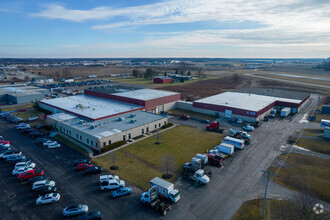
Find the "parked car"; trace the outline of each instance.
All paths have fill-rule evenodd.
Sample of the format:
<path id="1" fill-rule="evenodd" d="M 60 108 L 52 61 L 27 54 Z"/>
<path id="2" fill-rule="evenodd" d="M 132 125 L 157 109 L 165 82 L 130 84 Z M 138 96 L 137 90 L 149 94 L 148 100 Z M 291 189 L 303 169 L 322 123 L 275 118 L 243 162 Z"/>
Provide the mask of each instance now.
<path id="1" fill-rule="evenodd" d="M 36 201 L 36 204 L 39 205 L 50 203 L 52 203 L 58 201 L 59 201 L 60 197 L 60 194 L 58 193 L 51 193 L 47 194 L 43 196 L 38 197 Z"/>
<path id="2" fill-rule="evenodd" d="M 237 119 L 236 123 L 237 122 L 239 124 L 243 123 L 243 120 L 241 119 Z"/>
<path id="3" fill-rule="evenodd" d="M 91 212 L 90 212 L 84 215 L 79 217 L 79 220 L 94 220 L 103 219 L 103 213 L 100 211 L 93 211 Z"/>
<path id="4" fill-rule="evenodd" d="M 34 131 L 30 133 L 29 132 L 29 136 L 32 138 L 40 137 L 43 136 L 43 133 L 42 133 L 38 131 Z"/>
<path id="5" fill-rule="evenodd" d="M 15 155 L 19 155 L 20 156 L 22 154 L 21 151 L 7 151 L 5 152 L 0 155 L 0 159 L 4 159 L 3 160 L 10 156 Z"/>
<path id="6" fill-rule="evenodd" d="M 43 146 L 47 146 L 53 144 L 58 144 L 58 142 L 57 141 L 49 140 L 45 142 L 43 142 Z"/>
<path id="7" fill-rule="evenodd" d="M 46 146 L 50 149 L 58 148 L 62 146 L 58 143 L 52 143 L 50 144 L 49 144 Z"/>
<path id="8" fill-rule="evenodd" d="M 63 210 L 63 216 L 68 217 L 76 215 L 86 214 L 88 211 L 88 206 L 86 205 L 76 204 L 78 205 L 71 205 L 67 207 L 66 206 Z"/>
<path id="9" fill-rule="evenodd" d="M 98 166 L 93 166 L 86 168 L 84 172 L 85 175 L 96 174 L 98 174 L 102 172 L 103 170 L 103 168 Z"/>
<path id="10" fill-rule="evenodd" d="M 90 163 L 92 162 L 88 159 L 79 159 L 74 162 L 74 167 L 75 167 L 80 164 L 85 163 L 91 164 Z"/>
<path id="11" fill-rule="evenodd" d="M 16 154 L 12 155 L 6 158 L 6 161 L 11 164 L 12 163 L 18 159 L 22 158 L 20 157 L 26 157 L 23 155 L 19 155 Z"/>
<path id="12" fill-rule="evenodd" d="M 49 179 L 48 177 L 41 175 L 43 176 L 36 176 L 32 178 L 29 179 L 29 182 L 31 185 L 35 184 L 33 183 L 39 181 Z"/>
<path id="13" fill-rule="evenodd" d="M 32 127 L 28 124 L 26 124 L 17 126 L 16 127 L 17 130 L 22 130 L 31 128 Z"/>
<path id="14" fill-rule="evenodd" d="M 250 131 L 254 131 L 254 127 L 248 124 L 244 126 L 243 129 L 243 130 Z"/>
<path id="15" fill-rule="evenodd" d="M 33 170 L 32 168 L 26 167 L 17 167 L 19 168 L 15 168 L 12 172 L 12 175 L 16 175 L 16 176 L 20 174 L 24 173 L 28 171 Z"/>
<path id="16" fill-rule="evenodd" d="M 39 171 L 34 169 L 29 171 L 28 171 L 19 175 L 18 178 L 21 181 L 36 177 L 37 176 L 41 176 L 45 173 L 44 172 L 43 170 Z"/>
<path id="17" fill-rule="evenodd" d="M 78 164 L 76 168 L 77 171 L 82 171 L 87 170 L 85 169 L 92 166 L 92 164 L 86 163 L 81 163 L 83 164 Z"/>
<path id="18" fill-rule="evenodd" d="M 37 194 L 39 196 L 49 193 L 53 193 L 56 192 L 57 189 L 56 186 L 45 185 L 47 186 L 42 186 L 37 188 L 34 190 L 35 194 Z"/>
<path id="19" fill-rule="evenodd" d="M 36 164 L 30 161 L 25 161 L 27 162 L 20 162 L 15 164 L 15 168 L 22 167 L 24 167 L 35 168 Z"/>
<path id="20" fill-rule="evenodd" d="M 31 128 L 26 128 L 28 129 L 24 129 L 19 132 L 22 134 L 28 134 L 35 131 L 35 129 Z"/>
<path id="21" fill-rule="evenodd" d="M 231 118 L 230 120 L 231 122 L 235 122 L 237 120 L 235 118 Z"/>
<path id="22" fill-rule="evenodd" d="M 40 187 L 47 186 L 55 186 L 55 182 L 50 180 L 45 179 L 47 180 L 42 180 L 35 182 L 34 183 L 32 189 L 33 190 L 34 190 Z"/>
<path id="23" fill-rule="evenodd" d="M 270 120 L 269 119 L 268 117 L 264 117 L 264 121 L 266 122 Z"/>
<path id="24" fill-rule="evenodd" d="M 40 144 L 44 144 L 42 143 L 46 142 L 50 140 L 46 138 L 37 138 L 36 140 L 35 138 L 35 143 Z"/>
<path id="25" fill-rule="evenodd" d="M 14 159 L 13 158 L 10 162 L 9 160 L 9 163 L 14 164 L 18 164 L 16 163 L 28 161 L 28 159 L 23 155 L 22 155 L 18 157 Z"/>
<path id="26" fill-rule="evenodd" d="M 122 187 L 116 190 L 112 193 L 112 197 L 115 198 L 119 197 L 126 196 L 132 193 L 132 188 L 130 187 Z"/>

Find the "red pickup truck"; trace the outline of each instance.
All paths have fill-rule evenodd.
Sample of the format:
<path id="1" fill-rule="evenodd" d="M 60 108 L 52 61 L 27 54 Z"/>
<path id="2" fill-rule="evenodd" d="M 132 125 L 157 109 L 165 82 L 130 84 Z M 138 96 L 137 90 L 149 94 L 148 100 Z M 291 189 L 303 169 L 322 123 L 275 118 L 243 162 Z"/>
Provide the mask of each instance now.
<path id="1" fill-rule="evenodd" d="M 32 170 L 30 170 L 19 175 L 18 178 L 20 181 L 27 180 L 34 177 L 38 176 L 42 176 L 44 173 L 44 171 L 43 170 L 39 171 L 38 171 L 34 169 Z"/>
<path id="2" fill-rule="evenodd" d="M 206 154 L 208 157 L 208 161 L 211 165 L 220 166 L 221 166 L 221 162 L 223 161 L 223 158 L 218 155 L 214 154 Z"/>

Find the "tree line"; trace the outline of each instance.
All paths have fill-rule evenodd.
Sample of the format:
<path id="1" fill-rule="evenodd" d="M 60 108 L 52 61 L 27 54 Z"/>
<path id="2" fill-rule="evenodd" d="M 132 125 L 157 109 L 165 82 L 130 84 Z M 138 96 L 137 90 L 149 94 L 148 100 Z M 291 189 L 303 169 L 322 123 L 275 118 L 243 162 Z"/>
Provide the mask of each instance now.
<path id="1" fill-rule="evenodd" d="M 317 69 L 324 69 L 326 71 L 330 71 L 330 58 L 326 58 L 328 59 L 322 62 L 322 63 L 317 65 L 317 66 L 314 67 Z"/>

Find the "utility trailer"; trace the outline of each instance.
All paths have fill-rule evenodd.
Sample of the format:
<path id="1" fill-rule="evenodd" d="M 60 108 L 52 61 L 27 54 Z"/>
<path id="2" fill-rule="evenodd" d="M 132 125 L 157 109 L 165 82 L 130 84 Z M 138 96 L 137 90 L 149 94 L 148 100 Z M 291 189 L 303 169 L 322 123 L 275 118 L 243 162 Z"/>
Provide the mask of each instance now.
<path id="1" fill-rule="evenodd" d="M 164 200 L 159 199 L 158 190 L 156 186 L 153 187 L 151 187 L 147 192 L 143 192 L 140 199 L 142 204 L 143 204 L 151 208 L 155 211 L 158 212 L 164 216 L 166 215 L 168 211 L 170 211 L 172 207 L 170 203 Z"/>

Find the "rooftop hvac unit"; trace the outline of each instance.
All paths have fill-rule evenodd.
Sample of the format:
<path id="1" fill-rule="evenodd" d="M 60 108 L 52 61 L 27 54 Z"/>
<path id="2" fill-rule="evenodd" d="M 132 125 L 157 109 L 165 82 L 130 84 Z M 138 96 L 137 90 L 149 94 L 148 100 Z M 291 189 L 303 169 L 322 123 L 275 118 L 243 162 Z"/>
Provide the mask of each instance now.
<path id="1" fill-rule="evenodd" d="M 91 125 L 90 128 L 92 129 L 94 129 L 98 126 L 94 125 Z"/>
<path id="2" fill-rule="evenodd" d="M 131 115 L 130 113 L 130 117 L 133 118 L 136 116 L 136 115 L 132 113 Z"/>
<path id="3" fill-rule="evenodd" d="M 124 117 L 118 117 L 120 118 L 117 120 L 122 121 L 124 120 Z"/>
<path id="4" fill-rule="evenodd" d="M 137 121 L 133 119 L 132 120 L 131 118 L 130 123 L 135 123 Z"/>
<path id="5" fill-rule="evenodd" d="M 80 109 L 84 109 L 84 106 L 81 104 L 79 104 L 75 106 L 77 107 L 75 108 Z"/>
<path id="6" fill-rule="evenodd" d="M 80 120 L 79 123 L 80 124 L 84 124 L 86 122 L 84 120 Z"/>

